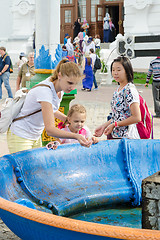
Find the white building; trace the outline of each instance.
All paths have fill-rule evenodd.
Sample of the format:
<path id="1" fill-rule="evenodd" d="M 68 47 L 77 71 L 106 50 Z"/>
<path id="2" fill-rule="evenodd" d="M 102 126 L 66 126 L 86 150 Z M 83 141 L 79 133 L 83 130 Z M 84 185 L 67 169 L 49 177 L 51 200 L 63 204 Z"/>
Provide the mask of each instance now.
<path id="1" fill-rule="evenodd" d="M 33 34 L 36 28 L 37 42 L 38 50 L 42 43 L 50 49 L 51 55 L 55 50 L 56 45 L 60 42 L 60 5 L 59 10 L 55 13 L 55 8 L 58 9 L 57 3 L 62 3 L 62 1 L 58 0 L 0 0 L 1 11 L 0 18 L 1 25 L 0 38 L 0 45 L 5 46 L 12 59 L 13 63 L 17 61 L 19 53 L 23 52 L 27 53 L 32 50 L 33 44 Z M 140 35 L 160 35 L 160 0 L 120 0 L 119 2 L 124 4 L 124 11 L 119 15 L 123 14 L 122 15 L 123 22 L 117 23 L 123 25 L 125 34 Z M 97 4 L 103 4 L 103 14 L 105 14 L 104 10 L 113 12 L 118 1 L 112 0 L 97 0 Z M 72 0 L 72 3 L 76 2 L 76 6 L 80 5 L 82 1 Z M 64 2 L 67 4 L 67 1 Z M 85 0 L 83 1 L 85 4 Z"/>

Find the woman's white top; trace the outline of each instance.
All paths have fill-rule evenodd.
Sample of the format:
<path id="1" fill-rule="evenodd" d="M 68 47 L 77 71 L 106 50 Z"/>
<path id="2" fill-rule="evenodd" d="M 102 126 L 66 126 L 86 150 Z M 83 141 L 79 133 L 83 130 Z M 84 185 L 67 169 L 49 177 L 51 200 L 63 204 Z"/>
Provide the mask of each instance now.
<path id="1" fill-rule="evenodd" d="M 64 93 L 62 90 L 61 94 L 61 98 L 58 97 L 56 92 L 54 86 L 53 82 L 50 81 L 50 77 L 45 80 L 39 83 L 41 84 L 45 84 L 50 86 L 51 88 L 45 86 L 41 86 L 34 88 L 29 91 L 27 95 L 23 106 L 20 112 L 16 118 L 27 115 L 37 110 L 41 109 L 41 105 L 40 102 L 48 102 L 52 104 L 54 114 L 57 110 L 58 110 Z M 12 133 L 20 137 L 31 140 L 37 140 L 41 135 L 43 131 L 44 127 L 44 123 L 42 113 L 42 111 L 27 117 L 20 120 L 18 120 L 12 123 L 10 128 Z"/>

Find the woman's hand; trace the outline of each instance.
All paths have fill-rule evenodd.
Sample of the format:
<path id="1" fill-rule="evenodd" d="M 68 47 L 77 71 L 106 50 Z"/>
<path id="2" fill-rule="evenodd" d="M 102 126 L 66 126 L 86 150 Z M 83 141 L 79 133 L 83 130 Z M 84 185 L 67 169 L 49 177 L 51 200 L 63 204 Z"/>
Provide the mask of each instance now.
<path id="1" fill-rule="evenodd" d="M 94 136 L 99 137 L 101 137 L 104 132 L 105 129 L 108 125 L 106 123 L 96 128 L 95 131 Z"/>
<path id="2" fill-rule="evenodd" d="M 113 123 L 109 125 L 108 126 L 105 130 L 104 133 L 106 136 L 112 133 L 113 130 L 115 126 L 115 124 Z"/>
<path id="3" fill-rule="evenodd" d="M 82 146 L 89 147 L 92 145 L 92 140 L 88 140 L 84 138 L 85 137 L 80 134 L 76 134 L 77 136 L 77 138 L 76 138 Z"/>

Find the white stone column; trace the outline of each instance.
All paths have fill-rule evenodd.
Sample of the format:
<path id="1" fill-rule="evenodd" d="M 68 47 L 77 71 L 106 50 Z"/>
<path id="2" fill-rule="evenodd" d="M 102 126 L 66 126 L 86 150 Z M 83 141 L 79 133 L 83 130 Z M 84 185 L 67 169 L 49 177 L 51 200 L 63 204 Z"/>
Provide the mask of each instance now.
<path id="1" fill-rule="evenodd" d="M 55 58 L 55 51 L 57 47 L 57 46 L 60 42 L 60 1 L 58 0 L 36 0 L 36 57 L 38 57 L 39 53 L 39 49 L 41 49 L 42 45 L 44 45 L 46 50 L 50 49 L 49 50 L 50 55 L 51 54 L 53 61 Z"/>
<path id="2" fill-rule="evenodd" d="M 50 53 L 54 58 L 55 54 L 55 51 L 58 45 L 59 43 L 60 45 L 60 0 L 50 0 L 50 17 L 49 34 L 49 45 Z"/>

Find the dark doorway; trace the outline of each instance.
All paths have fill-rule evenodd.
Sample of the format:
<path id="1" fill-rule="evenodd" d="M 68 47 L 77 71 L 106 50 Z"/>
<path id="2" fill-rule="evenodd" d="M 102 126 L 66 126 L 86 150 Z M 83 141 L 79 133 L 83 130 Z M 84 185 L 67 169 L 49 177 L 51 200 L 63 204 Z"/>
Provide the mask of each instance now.
<path id="1" fill-rule="evenodd" d="M 109 13 L 113 23 L 115 27 L 115 32 L 116 30 L 115 34 L 117 35 L 119 32 L 119 6 L 106 6 L 106 12 L 108 12 Z"/>

